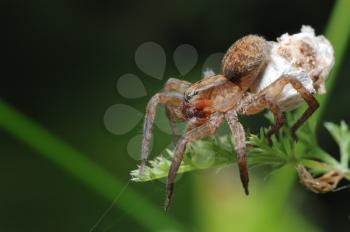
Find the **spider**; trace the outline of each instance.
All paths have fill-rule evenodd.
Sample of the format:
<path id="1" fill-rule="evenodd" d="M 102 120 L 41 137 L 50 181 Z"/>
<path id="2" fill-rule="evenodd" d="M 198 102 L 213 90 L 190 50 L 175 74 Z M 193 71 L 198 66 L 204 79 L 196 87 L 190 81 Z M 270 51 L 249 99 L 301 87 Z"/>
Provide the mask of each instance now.
<path id="1" fill-rule="evenodd" d="M 254 91 L 254 87 L 259 80 L 269 60 L 271 45 L 262 37 L 255 35 L 248 35 L 236 41 L 227 51 L 222 62 L 221 75 L 207 75 L 201 80 L 193 84 L 184 80 L 171 78 L 165 83 L 163 91 L 156 93 L 150 100 L 147 106 L 144 124 L 144 135 L 143 139 L 140 169 L 140 175 L 144 173 L 144 168 L 148 156 L 153 124 L 155 117 L 157 104 L 164 104 L 173 134 L 177 136 L 176 119 L 182 120 L 187 122 L 184 134 L 177 142 L 167 179 L 165 209 L 167 211 L 171 204 L 174 187 L 174 183 L 178 169 L 182 161 L 187 144 L 195 140 L 202 139 L 214 133 L 219 126 L 226 120 L 230 128 L 238 165 L 241 180 L 245 193 L 249 195 L 248 186 L 249 180 L 246 155 L 246 140 L 244 128 L 238 119 L 238 115 L 254 115 L 265 109 L 271 110 L 275 119 L 275 124 L 267 133 L 267 138 L 271 143 L 271 136 L 278 131 L 283 124 L 282 111 L 277 103 L 277 99 L 287 84 L 292 86 L 309 106 L 304 113 L 291 128 L 291 132 L 295 139 L 295 132 L 319 106 L 317 101 L 297 78 L 287 75 L 283 75 L 267 87 L 259 91 Z"/>

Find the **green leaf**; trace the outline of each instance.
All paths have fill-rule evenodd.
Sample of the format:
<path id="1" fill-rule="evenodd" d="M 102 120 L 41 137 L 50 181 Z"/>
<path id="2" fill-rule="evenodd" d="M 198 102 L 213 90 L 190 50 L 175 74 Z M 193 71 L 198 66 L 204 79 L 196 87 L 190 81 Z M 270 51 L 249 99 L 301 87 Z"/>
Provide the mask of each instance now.
<path id="1" fill-rule="evenodd" d="M 195 141 L 189 144 L 186 149 L 185 153 L 185 157 L 180 166 L 178 173 L 184 173 L 190 171 L 200 170 L 207 169 L 215 167 L 222 167 L 231 164 L 235 162 L 235 155 L 229 136 L 224 136 L 216 137 L 212 136 L 203 140 Z M 168 176 L 168 172 L 170 167 L 171 161 L 174 155 L 174 151 L 167 149 L 162 154 L 149 162 L 150 165 L 145 167 L 144 174 L 141 176 L 138 169 L 131 171 L 132 181 L 139 182 L 143 182 L 163 178 Z"/>
<path id="2" fill-rule="evenodd" d="M 236 155 L 231 141 L 231 136 L 226 135 L 224 136 L 211 136 L 203 140 L 196 141 L 189 144 L 186 149 L 184 159 L 181 164 L 178 173 L 183 173 L 191 171 L 202 170 L 213 168 L 218 168 L 230 165 L 236 162 Z M 279 137 L 283 137 L 283 134 L 289 134 L 285 138 L 279 139 L 275 136 L 272 138 L 273 142 L 273 147 L 268 143 L 265 135 L 266 133 L 266 129 L 262 129 L 258 135 L 249 134 L 247 144 L 250 149 L 247 149 L 248 155 L 248 163 L 249 167 L 268 166 L 273 170 L 277 169 L 283 166 L 293 159 L 293 141 L 289 133 L 289 129 L 286 127 L 282 128 Z M 143 176 L 140 174 L 138 169 L 131 171 L 131 180 L 137 182 L 144 182 L 167 177 L 171 162 L 175 152 L 167 148 L 165 151 L 153 160 L 149 161 L 149 166 L 146 166 Z"/>
<path id="3" fill-rule="evenodd" d="M 318 145 L 315 133 L 312 133 L 311 126 L 307 123 L 298 132 L 299 140 L 297 144 L 292 138 L 289 129 L 291 124 L 295 121 L 292 115 L 288 115 L 286 123 L 280 130 L 278 134 L 272 137 L 272 145 L 269 144 L 266 135 L 267 129 L 261 129 L 258 135 L 253 134 L 247 135 L 247 146 L 248 164 L 250 168 L 262 166 L 268 166 L 271 172 L 288 164 L 296 165 L 300 163 L 309 169 L 310 173 L 314 175 L 320 175 L 331 170 L 337 170 L 343 173 L 349 173 L 348 167 L 350 143 L 350 132 L 345 122 L 338 125 L 331 123 L 326 123 L 325 126 L 340 147 L 341 157 L 341 164 Z M 180 166 L 178 173 L 222 167 L 233 164 L 236 160 L 234 149 L 230 135 L 223 136 L 212 136 L 205 139 L 193 142 L 188 145 L 185 153 L 185 157 Z M 140 175 L 138 170 L 131 171 L 132 181 L 143 182 L 167 177 L 168 173 L 174 154 L 172 150 L 167 149 L 162 154 L 149 162 L 149 166 L 146 166 L 144 175 Z M 295 145 L 300 145 L 297 150 L 298 154 L 296 154 Z"/>
<path id="4" fill-rule="evenodd" d="M 344 168 L 348 168 L 349 159 L 350 139 L 350 132 L 347 125 L 344 121 L 341 121 L 340 125 L 337 125 L 333 123 L 328 122 L 324 124 L 326 128 L 330 133 L 338 145 L 340 150 L 341 164 Z"/>

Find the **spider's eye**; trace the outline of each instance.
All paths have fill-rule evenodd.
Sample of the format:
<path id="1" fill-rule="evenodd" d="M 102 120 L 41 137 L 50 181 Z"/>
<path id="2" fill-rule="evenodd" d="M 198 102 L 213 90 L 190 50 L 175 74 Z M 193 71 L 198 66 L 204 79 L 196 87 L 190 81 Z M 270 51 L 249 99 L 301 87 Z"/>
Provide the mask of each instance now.
<path id="1" fill-rule="evenodd" d="M 184 98 L 186 102 L 190 102 L 189 101 L 192 97 L 197 95 L 198 93 L 198 91 L 195 91 L 191 92 L 187 94 L 185 94 Z"/>

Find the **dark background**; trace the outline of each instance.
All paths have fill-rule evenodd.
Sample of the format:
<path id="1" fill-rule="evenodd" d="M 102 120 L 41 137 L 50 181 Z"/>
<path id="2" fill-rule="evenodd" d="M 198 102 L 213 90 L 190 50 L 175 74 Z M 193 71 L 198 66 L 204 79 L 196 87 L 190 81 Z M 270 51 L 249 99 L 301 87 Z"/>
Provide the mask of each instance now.
<path id="1" fill-rule="evenodd" d="M 178 75 L 173 62 L 171 54 L 178 45 L 185 43 L 193 45 L 199 53 L 198 67 L 190 73 L 191 80 L 199 79 L 201 65 L 207 56 L 215 52 L 224 52 L 233 41 L 246 34 L 261 34 L 271 41 L 285 32 L 296 33 L 302 25 L 312 25 L 318 33 L 323 33 L 335 1 L 316 1 L 306 0 L 284 1 L 269 0 L 221 1 L 84 1 L 50 0 L 14 1 L 2 0 L 0 9 L 1 21 L 1 71 L 0 98 L 87 155 L 125 183 L 129 178 L 129 171 L 136 167 L 137 162 L 126 154 L 126 142 L 141 129 L 141 122 L 133 131 L 121 136 L 110 134 L 103 125 L 103 115 L 108 107 L 117 103 L 128 104 L 143 112 L 149 96 L 133 100 L 126 99 L 119 95 L 115 87 L 118 77 L 126 73 L 133 73 L 141 77 L 150 96 L 160 89 L 166 78 L 161 81 L 150 78 L 137 68 L 134 61 L 134 53 L 138 46 L 147 41 L 154 41 L 163 47 L 167 55 L 167 66 L 166 75 Z M 0 231 L 88 231 L 110 203 L 61 169 L 15 138 L 0 129 Z M 350 223 L 349 189 L 326 195 L 315 195 L 301 189 L 299 194 L 306 195 L 301 208 L 302 213 L 310 223 L 316 224 L 320 231 L 348 231 Z M 337 122 L 342 119 L 350 123 L 350 115 L 348 99 L 350 54 L 348 48 L 324 120 Z M 182 179 L 171 216 L 187 225 L 193 224 L 194 218 L 191 203 L 193 199 L 191 174 L 187 174 Z M 96 231 L 148 231 L 116 206 L 103 220 Z M 159 182 L 130 185 L 161 209 L 164 195 L 164 185 Z M 321 130 L 319 136 L 322 145 L 330 152 L 337 154 L 337 148 L 325 131 Z M 170 140 L 170 136 L 156 130 L 157 135 Z M 252 130 L 259 128 L 259 122 L 250 122 Z M 155 146 L 163 146 L 160 141 Z"/>

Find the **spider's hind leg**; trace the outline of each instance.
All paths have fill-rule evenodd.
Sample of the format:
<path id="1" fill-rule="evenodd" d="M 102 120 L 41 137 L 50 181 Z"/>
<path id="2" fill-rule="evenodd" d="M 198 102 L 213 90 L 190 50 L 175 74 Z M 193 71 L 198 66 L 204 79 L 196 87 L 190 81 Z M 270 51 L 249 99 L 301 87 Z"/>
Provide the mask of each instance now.
<path id="1" fill-rule="evenodd" d="M 284 122 L 283 116 L 281 111 L 277 104 L 273 103 L 274 102 L 269 102 L 269 107 L 274 116 L 275 122 L 274 126 L 268 131 L 266 135 L 269 143 L 270 145 L 272 144 L 272 140 L 271 137 L 278 132 L 281 127 L 283 126 Z"/>
<path id="2" fill-rule="evenodd" d="M 173 140 L 173 141 L 174 146 L 177 142 L 179 138 L 179 136 L 176 124 L 176 115 L 174 107 L 167 105 L 165 107 L 166 114 L 169 121 L 169 125 L 172 132 Z"/>
<path id="3" fill-rule="evenodd" d="M 250 115 L 256 114 L 262 111 L 267 108 L 270 109 L 274 116 L 275 121 L 275 125 L 267 132 L 266 136 L 268 141 L 271 146 L 272 142 L 272 141 L 271 137 L 278 132 L 281 127 L 283 126 L 284 122 L 283 116 L 281 111 L 277 104 L 272 101 L 267 99 L 272 99 L 266 97 L 266 94 L 262 94 L 260 93 L 258 94 L 252 94 L 247 98 L 245 102 L 242 102 L 242 106 L 239 110 L 238 112 L 239 114 Z"/>
<path id="4" fill-rule="evenodd" d="M 287 84 L 291 84 L 293 88 L 297 91 L 308 105 L 309 106 L 308 108 L 292 127 L 291 130 L 292 135 L 295 140 L 296 138 L 296 130 L 316 111 L 319 106 L 319 104 L 316 99 L 303 85 L 299 80 L 293 77 L 287 76 L 283 76 L 277 80 L 269 86 L 260 92 L 259 95 L 264 95 L 264 96 L 269 98 L 270 99 L 276 99 L 280 94 L 283 90 L 284 88 Z"/>

